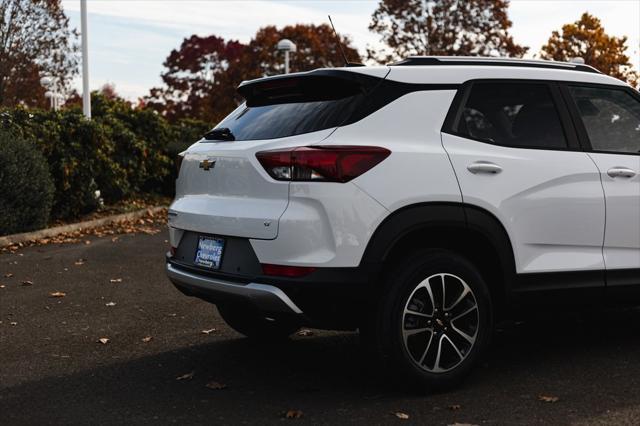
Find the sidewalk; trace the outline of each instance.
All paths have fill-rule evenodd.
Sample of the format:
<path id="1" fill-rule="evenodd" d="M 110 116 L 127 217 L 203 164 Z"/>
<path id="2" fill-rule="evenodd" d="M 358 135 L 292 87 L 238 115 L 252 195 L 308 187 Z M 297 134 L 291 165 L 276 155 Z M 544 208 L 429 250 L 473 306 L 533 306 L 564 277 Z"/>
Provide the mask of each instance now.
<path id="1" fill-rule="evenodd" d="M 7 251 L 12 251 L 25 246 L 54 243 L 77 242 L 83 237 L 89 235 L 103 236 L 121 233 L 142 232 L 147 232 L 148 225 L 155 224 L 165 224 L 167 206 L 156 207 L 143 209 L 128 213 L 124 213 L 81 222 L 52 227 L 36 231 L 5 236 L 0 237 L 0 252 Z"/>

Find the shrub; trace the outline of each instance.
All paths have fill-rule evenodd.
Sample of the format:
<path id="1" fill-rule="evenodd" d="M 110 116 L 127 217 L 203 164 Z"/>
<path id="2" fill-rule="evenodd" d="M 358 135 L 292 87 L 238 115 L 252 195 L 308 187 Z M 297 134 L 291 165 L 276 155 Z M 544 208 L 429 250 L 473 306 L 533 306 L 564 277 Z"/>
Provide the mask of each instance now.
<path id="1" fill-rule="evenodd" d="M 8 131 L 34 142 L 47 160 L 55 188 L 54 201 L 51 213 L 53 219 L 71 219 L 95 210 L 99 205 L 95 193 L 98 189 L 105 202 L 114 203 L 128 197 L 144 193 L 160 193 L 173 196 L 175 184 L 175 159 L 177 154 L 198 140 L 211 126 L 206 123 L 194 120 L 184 120 L 172 125 L 152 109 L 133 109 L 129 103 L 121 99 L 95 94 L 92 99 L 93 120 L 85 120 L 79 107 L 66 108 L 59 112 L 26 109 L 21 107 L 5 110 L 0 113 L 0 130 Z"/>
<path id="2" fill-rule="evenodd" d="M 98 203 L 95 193 L 100 184 L 107 182 L 111 185 L 120 185 L 127 181 L 125 174 L 112 164 L 111 157 L 114 150 L 113 145 L 107 137 L 104 127 L 94 121 L 85 120 L 81 113 L 74 111 L 53 112 L 47 111 L 28 111 L 21 108 L 17 108 L 5 116 L 4 127 L 28 139 L 35 141 L 47 160 L 55 186 L 55 192 L 52 217 L 56 219 L 74 218 L 97 209 Z"/>
<path id="3" fill-rule="evenodd" d="M 172 162 L 167 155 L 166 148 L 171 138 L 171 128 L 167 121 L 155 111 L 148 109 L 132 108 L 130 103 L 120 98 L 111 98 L 97 92 L 92 98 L 92 108 L 94 108 L 94 120 L 103 124 L 107 130 L 110 139 L 114 144 L 114 155 L 111 159 L 123 169 L 127 177 L 127 191 L 120 195 L 125 196 L 142 192 L 156 192 L 161 190 L 165 177 L 170 174 Z"/>
<path id="4" fill-rule="evenodd" d="M 46 160 L 35 144 L 7 131 L 0 131 L 0 235 L 4 235 L 29 231 L 45 227 L 48 222 L 53 200 L 54 188 Z"/>

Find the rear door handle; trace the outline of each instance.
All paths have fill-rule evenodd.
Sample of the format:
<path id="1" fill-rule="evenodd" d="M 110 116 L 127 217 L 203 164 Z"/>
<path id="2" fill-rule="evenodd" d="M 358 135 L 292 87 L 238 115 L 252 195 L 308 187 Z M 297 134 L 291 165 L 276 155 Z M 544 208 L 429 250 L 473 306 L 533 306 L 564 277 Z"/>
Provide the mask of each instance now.
<path id="1" fill-rule="evenodd" d="M 474 174 L 482 173 L 491 174 L 497 174 L 502 171 L 502 167 L 496 164 L 489 162 L 479 161 L 472 163 L 467 166 L 468 171 Z"/>
<path id="2" fill-rule="evenodd" d="M 637 173 L 633 170 L 625 167 L 613 167 L 607 171 L 607 173 L 610 177 L 614 178 L 618 177 L 629 178 L 635 177 Z"/>

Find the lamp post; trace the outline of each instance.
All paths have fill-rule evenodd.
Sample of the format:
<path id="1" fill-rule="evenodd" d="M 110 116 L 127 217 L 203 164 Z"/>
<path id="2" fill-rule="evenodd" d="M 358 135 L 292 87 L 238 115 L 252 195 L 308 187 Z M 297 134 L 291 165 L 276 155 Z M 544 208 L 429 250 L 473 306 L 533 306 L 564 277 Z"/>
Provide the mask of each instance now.
<path id="1" fill-rule="evenodd" d="M 56 92 L 56 81 L 54 77 L 48 76 L 43 76 L 40 80 L 41 85 L 47 89 L 45 93 L 45 98 L 49 99 L 51 110 L 57 111 L 64 101 L 64 96 L 61 94 Z"/>
<path id="2" fill-rule="evenodd" d="M 290 59 L 289 54 L 296 51 L 296 45 L 291 40 L 283 39 L 278 42 L 277 46 L 277 50 L 284 52 L 285 60 L 285 74 L 289 74 L 289 63 Z"/>
<path id="3" fill-rule="evenodd" d="M 45 97 L 45 98 L 49 99 L 50 107 L 50 109 L 55 110 L 54 100 L 55 98 L 55 93 L 49 90 L 47 90 L 44 95 Z"/>
<path id="4" fill-rule="evenodd" d="M 82 67 L 83 89 L 83 111 L 84 115 L 87 119 L 91 119 L 91 98 L 89 84 L 89 67 L 88 60 L 89 62 L 88 47 L 88 33 L 87 26 L 88 28 L 87 11 L 87 0 L 80 0 L 81 6 L 81 21 Z"/>

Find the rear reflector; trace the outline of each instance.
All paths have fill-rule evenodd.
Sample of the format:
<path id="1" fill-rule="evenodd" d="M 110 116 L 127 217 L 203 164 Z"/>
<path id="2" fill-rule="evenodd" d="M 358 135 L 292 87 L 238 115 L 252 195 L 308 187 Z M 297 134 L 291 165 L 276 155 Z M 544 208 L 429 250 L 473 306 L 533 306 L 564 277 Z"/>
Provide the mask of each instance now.
<path id="1" fill-rule="evenodd" d="M 301 277 L 309 274 L 317 268 L 311 267 L 305 267 L 291 266 L 268 264 L 261 264 L 263 273 L 264 275 L 273 276 L 289 277 L 292 278 Z"/>
<path id="2" fill-rule="evenodd" d="M 363 174 L 387 158 L 391 152 L 385 148 L 369 146 L 308 146 L 258 152 L 256 157 L 271 177 L 277 180 L 290 181 L 300 181 L 347 182 Z"/>

